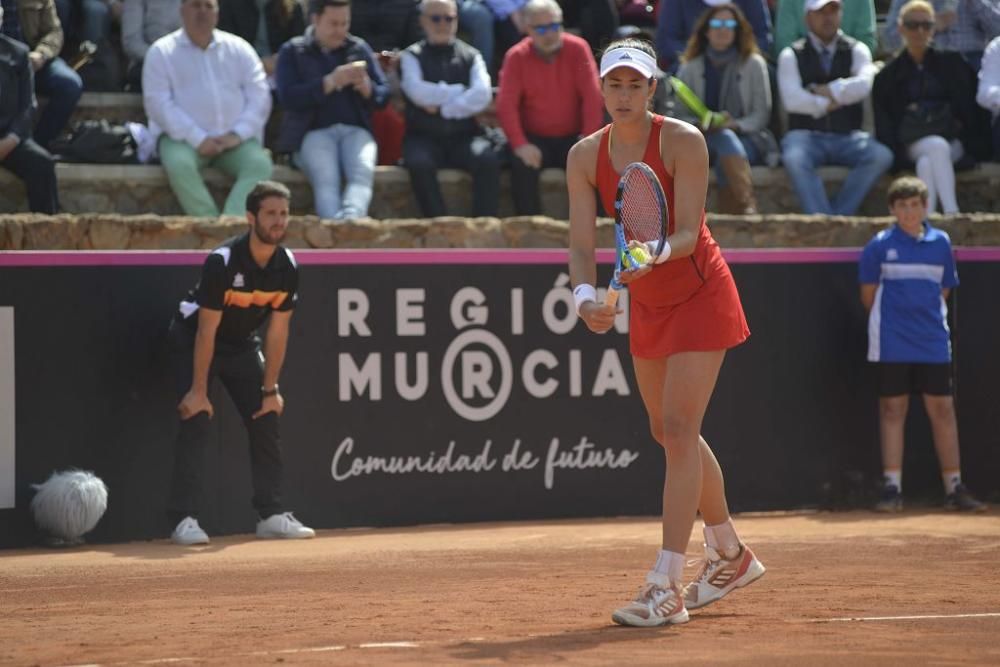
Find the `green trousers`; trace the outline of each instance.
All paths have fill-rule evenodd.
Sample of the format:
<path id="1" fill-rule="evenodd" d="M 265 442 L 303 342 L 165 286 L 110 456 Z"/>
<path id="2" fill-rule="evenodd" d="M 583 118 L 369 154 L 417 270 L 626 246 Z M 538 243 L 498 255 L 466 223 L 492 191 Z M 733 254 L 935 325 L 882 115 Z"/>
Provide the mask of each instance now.
<path id="1" fill-rule="evenodd" d="M 257 182 L 271 178 L 273 165 L 269 154 L 256 139 L 250 139 L 213 157 L 200 156 L 188 143 L 172 139 L 162 134 L 158 144 L 159 155 L 172 189 L 186 215 L 204 217 L 218 217 L 220 212 L 200 173 L 201 168 L 216 167 L 236 179 L 227 197 L 222 211 L 223 215 L 245 216 L 245 198 Z"/>

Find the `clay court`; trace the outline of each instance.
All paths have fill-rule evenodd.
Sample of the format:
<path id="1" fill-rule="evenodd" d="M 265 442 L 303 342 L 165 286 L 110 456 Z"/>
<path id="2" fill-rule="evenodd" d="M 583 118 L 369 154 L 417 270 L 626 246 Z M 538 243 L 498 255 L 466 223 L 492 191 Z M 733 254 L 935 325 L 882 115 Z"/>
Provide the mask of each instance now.
<path id="1" fill-rule="evenodd" d="M 0 626 L 0 663 L 13 665 L 152 664 L 563 664 L 890 665 L 1000 664 L 1000 518 L 994 508 L 985 516 L 953 515 L 934 510 L 885 517 L 866 512 L 741 516 L 737 525 L 769 570 L 762 580 L 693 615 L 689 624 L 658 629 L 622 628 L 610 623 L 610 611 L 637 591 L 659 541 L 659 521 L 651 518 L 321 531 L 311 542 L 264 542 L 245 535 L 217 538 L 208 547 L 182 548 L 163 541 L 87 547 L 66 551 L 0 551 L 3 622 Z M 701 549 L 693 539 L 687 552 L 693 559 Z"/>

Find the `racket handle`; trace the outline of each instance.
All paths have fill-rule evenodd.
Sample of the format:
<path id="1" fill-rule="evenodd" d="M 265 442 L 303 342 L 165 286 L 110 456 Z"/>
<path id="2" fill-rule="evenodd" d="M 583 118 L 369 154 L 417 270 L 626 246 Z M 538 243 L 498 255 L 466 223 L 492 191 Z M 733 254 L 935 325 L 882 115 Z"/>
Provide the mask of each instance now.
<path id="1" fill-rule="evenodd" d="M 609 287 L 606 294 L 605 301 L 605 305 L 615 307 L 617 303 L 619 295 L 619 291 L 613 287 Z"/>

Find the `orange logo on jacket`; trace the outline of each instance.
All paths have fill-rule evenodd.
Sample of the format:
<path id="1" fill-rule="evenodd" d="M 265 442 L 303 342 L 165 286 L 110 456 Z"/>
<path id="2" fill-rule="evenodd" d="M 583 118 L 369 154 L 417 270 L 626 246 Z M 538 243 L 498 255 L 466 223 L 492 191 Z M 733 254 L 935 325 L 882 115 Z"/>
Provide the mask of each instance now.
<path id="1" fill-rule="evenodd" d="M 226 290 L 224 297 L 224 305 L 245 308 L 256 306 L 260 307 L 269 306 L 273 309 L 278 309 L 287 297 L 289 293 L 282 291 L 277 291 L 269 292 L 257 290 L 250 292 L 244 292 L 232 290 Z"/>

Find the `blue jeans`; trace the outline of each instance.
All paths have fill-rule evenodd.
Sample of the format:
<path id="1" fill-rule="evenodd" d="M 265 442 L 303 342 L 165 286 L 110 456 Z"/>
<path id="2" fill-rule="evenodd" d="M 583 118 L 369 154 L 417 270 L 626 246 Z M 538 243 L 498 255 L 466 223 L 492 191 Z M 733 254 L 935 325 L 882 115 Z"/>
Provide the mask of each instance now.
<path id="1" fill-rule="evenodd" d="M 323 219 L 353 219 L 366 217 L 372 196 L 374 175 L 377 155 L 377 145 L 371 133 L 363 127 L 343 124 L 336 124 L 311 131 L 305 135 L 299 151 L 294 156 L 296 164 L 304 171 L 311 184 L 314 195 L 316 214 Z M 341 192 L 342 180 L 347 183 Z"/>
<path id="2" fill-rule="evenodd" d="M 792 181 L 804 213 L 811 214 L 854 215 L 868 192 L 885 171 L 890 168 L 894 160 L 892 152 L 865 132 L 857 130 L 848 134 L 803 130 L 790 130 L 782 140 L 783 164 Z M 824 165 L 837 165 L 850 167 L 848 176 L 832 204 L 827 197 L 823 182 L 815 169 Z"/>
<path id="3" fill-rule="evenodd" d="M 468 42 L 480 52 L 485 62 L 488 71 L 493 72 L 494 43 L 494 16 L 490 9 L 480 0 L 458 0 L 458 8 L 459 26 L 460 30 L 468 35 Z"/>
<path id="4" fill-rule="evenodd" d="M 751 165 L 758 165 L 764 163 L 755 145 L 746 137 L 730 129 L 722 129 L 705 135 L 706 142 L 709 154 L 710 163 L 715 165 L 716 177 L 719 186 L 727 185 L 726 177 L 719 158 L 730 156 L 738 156 L 743 158 Z"/>
<path id="5" fill-rule="evenodd" d="M 82 93 L 82 81 L 79 75 L 60 58 L 55 58 L 47 63 L 42 69 L 35 73 L 35 81 L 36 93 L 49 99 L 32 134 L 35 140 L 42 147 L 47 149 L 50 142 L 57 137 L 66 125 L 76 106 Z"/>

